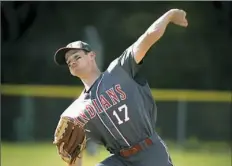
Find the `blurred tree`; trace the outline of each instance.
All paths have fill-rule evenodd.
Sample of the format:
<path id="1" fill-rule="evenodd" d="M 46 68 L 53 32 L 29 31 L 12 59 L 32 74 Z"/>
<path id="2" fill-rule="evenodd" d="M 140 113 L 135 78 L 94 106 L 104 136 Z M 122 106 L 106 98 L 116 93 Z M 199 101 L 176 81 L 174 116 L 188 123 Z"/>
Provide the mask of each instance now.
<path id="1" fill-rule="evenodd" d="M 187 17 L 189 21 L 189 27 L 186 29 L 172 25 L 168 26 L 167 31 L 161 40 L 154 45 L 149 51 L 142 69 L 141 74 L 148 79 L 149 83 L 152 88 L 198 89 L 214 89 L 227 90 L 231 88 L 232 84 L 232 78 L 231 74 L 232 68 L 232 58 L 231 54 L 232 38 L 229 32 L 229 12 L 231 16 L 231 10 L 228 6 L 231 2 L 224 4 L 220 2 L 171 2 L 164 1 L 156 2 L 144 2 L 140 1 L 132 2 L 106 2 L 64 1 L 39 2 L 1 2 L 1 16 L 2 48 L 1 53 L 2 61 L 2 72 L 1 79 L 2 83 L 18 84 L 54 84 L 81 85 L 80 80 L 70 76 L 67 67 L 62 68 L 56 66 L 53 61 L 53 55 L 57 48 L 64 46 L 68 43 L 75 40 L 83 40 L 84 36 L 84 27 L 90 25 L 97 28 L 103 41 L 105 57 L 104 64 L 104 69 L 108 66 L 111 61 L 118 56 L 129 46 L 162 14 L 170 8 L 181 8 L 187 11 Z M 195 103 L 188 103 L 188 135 L 192 137 L 192 134 L 202 138 L 226 138 L 228 134 L 229 116 L 228 106 L 200 106 Z M 55 126 L 57 116 L 61 113 L 55 110 L 61 111 L 68 106 L 70 100 L 59 99 L 36 98 L 36 135 L 40 138 L 50 137 L 54 126 L 47 124 L 52 122 L 40 123 L 44 120 L 44 116 L 52 118 Z M 175 138 L 175 131 L 172 124 L 176 124 L 175 103 L 161 103 L 160 107 L 160 119 L 157 124 L 161 126 L 161 133 L 167 136 Z M 3 114 L 7 121 L 3 122 L 9 126 L 10 130 L 5 130 L 4 134 L 10 134 L 10 139 L 13 134 L 5 131 L 11 131 L 13 120 L 19 116 L 20 102 L 18 98 L 7 97 L 3 103 L 5 104 Z M 51 127 L 44 132 L 43 125 Z M 162 110 L 170 111 L 167 118 L 167 112 Z M 209 137 L 208 130 L 212 133 Z M 214 7 L 214 3 L 220 8 Z M 205 122 L 205 117 L 209 118 Z M 17 115 L 14 113 L 17 109 Z M 7 118 L 13 116 L 13 118 Z"/>
<path id="2" fill-rule="evenodd" d="M 232 69 L 231 60 L 232 62 L 231 51 L 232 40 L 229 33 L 227 24 L 218 22 L 225 15 L 217 9 L 217 5 L 228 12 L 223 13 L 232 13 L 223 3 L 214 2 L 90 2 L 7 2 L 1 3 L 2 13 L 2 64 L 3 68 L 2 81 L 8 83 L 25 83 L 48 84 L 80 84 L 79 80 L 71 77 L 66 70 L 57 67 L 53 62 L 53 54 L 56 49 L 63 46 L 72 41 L 84 39 L 84 27 L 89 26 L 95 26 L 99 32 L 103 42 L 106 58 L 104 60 L 104 70 L 112 60 L 118 56 L 130 45 L 161 15 L 170 8 L 181 8 L 187 11 L 187 17 L 189 21 L 189 27 L 186 29 L 172 25 L 169 26 L 163 38 L 150 49 L 146 58 L 146 62 L 141 71 L 149 80 L 151 87 L 162 88 L 217 89 L 229 89 L 232 84 L 232 80 L 231 73 Z M 232 3 L 226 3 L 227 6 Z"/>

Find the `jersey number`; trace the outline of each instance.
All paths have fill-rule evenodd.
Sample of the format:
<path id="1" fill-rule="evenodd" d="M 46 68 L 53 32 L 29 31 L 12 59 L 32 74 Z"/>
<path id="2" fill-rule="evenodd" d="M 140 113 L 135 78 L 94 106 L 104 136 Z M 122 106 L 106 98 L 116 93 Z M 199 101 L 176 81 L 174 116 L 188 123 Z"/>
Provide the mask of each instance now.
<path id="1" fill-rule="evenodd" d="M 125 116 L 124 121 L 120 119 L 120 118 L 115 110 L 113 112 L 114 117 L 115 116 L 118 121 L 118 123 L 119 125 L 131 119 L 128 117 L 128 108 L 126 104 L 123 105 L 119 107 L 118 106 L 118 111 L 121 112 L 123 111 Z"/>

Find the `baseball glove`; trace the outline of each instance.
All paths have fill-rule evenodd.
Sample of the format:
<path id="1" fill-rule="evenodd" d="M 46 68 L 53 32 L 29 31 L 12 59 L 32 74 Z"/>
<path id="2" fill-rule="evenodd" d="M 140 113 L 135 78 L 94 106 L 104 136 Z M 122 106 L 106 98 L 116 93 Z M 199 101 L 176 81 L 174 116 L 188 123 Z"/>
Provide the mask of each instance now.
<path id="1" fill-rule="evenodd" d="M 86 145 L 86 137 L 85 130 L 81 127 L 80 127 L 76 124 L 75 123 L 73 119 L 68 117 L 61 117 L 59 121 L 58 125 L 55 131 L 53 144 L 55 144 L 57 148 L 58 152 L 58 153 L 63 160 L 69 164 L 70 164 L 74 163 L 77 158 L 80 158 L 80 153 L 85 149 Z"/>

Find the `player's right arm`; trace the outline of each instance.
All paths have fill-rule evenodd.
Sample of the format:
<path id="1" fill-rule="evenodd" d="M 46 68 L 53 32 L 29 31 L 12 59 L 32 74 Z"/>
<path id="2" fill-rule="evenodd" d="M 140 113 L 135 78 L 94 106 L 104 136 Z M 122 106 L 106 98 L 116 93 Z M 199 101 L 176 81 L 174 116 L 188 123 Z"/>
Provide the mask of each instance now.
<path id="1" fill-rule="evenodd" d="M 174 22 L 173 23 L 184 27 L 188 25 L 186 18 L 185 19 L 186 14 L 183 10 L 175 9 L 171 9 L 165 13 L 152 24 L 136 41 L 121 54 L 121 56 L 114 61 L 112 66 L 114 66 L 115 62 L 121 66 L 133 79 L 139 70 L 142 63 L 142 60 L 151 46 L 157 42 L 163 35 L 165 32 L 167 26 L 170 22 Z"/>
<path id="2" fill-rule="evenodd" d="M 184 17 L 186 17 L 186 13 L 182 10 L 176 9 L 171 9 L 165 13 L 154 22 L 145 32 L 145 33 L 140 36 L 137 41 L 133 44 L 133 49 L 134 59 L 138 65 L 142 59 L 143 59 L 147 52 L 153 44 L 154 44 L 162 37 L 165 32 L 166 28 L 170 22 L 185 27 L 188 25 L 187 19 Z"/>

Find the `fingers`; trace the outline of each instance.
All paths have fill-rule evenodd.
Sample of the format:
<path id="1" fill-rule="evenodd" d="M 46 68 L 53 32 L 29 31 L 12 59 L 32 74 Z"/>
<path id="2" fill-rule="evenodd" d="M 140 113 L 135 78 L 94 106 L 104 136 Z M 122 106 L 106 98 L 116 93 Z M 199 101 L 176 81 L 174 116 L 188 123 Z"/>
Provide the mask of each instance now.
<path id="1" fill-rule="evenodd" d="M 184 27 L 187 27 L 188 26 L 188 22 L 187 19 L 184 19 L 182 23 L 180 25 Z"/>
<path id="2" fill-rule="evenodd" d="M 181 26 L 186 27 L 188 26 L 188 22 L 184 22 L 180 24 Z"/>
<path id="3" fill-rule="evenodd" d="M 179 12 L 180 16 L 181 18 L 182 16 L 182 22 L 180 24 L 181 26 L 186 27 L 188 26 L 188 22 L 186 18 L 186 12 L 184 10 L 180 10 L 180 14 Z"/>
<path id="4" fill-rule="evenodd" d="M 179 9 L 174 9 L 170 11 L 174 12 L 173 13 L 172 22 L 177 25 L 184 27 L 187 27 L 188 26 L 188 22 L 186 18 L 187 13 L 183 10 Z"/>
<path id="5" fill-rule="evenodd" d="M 172 22 L 175 24 L 180 26 L 187 27 L 188 26 L 188 22 L 187 19 L 183 18 L 184 19 L 179 18 L 181 19 L 178 19 Z"/>

